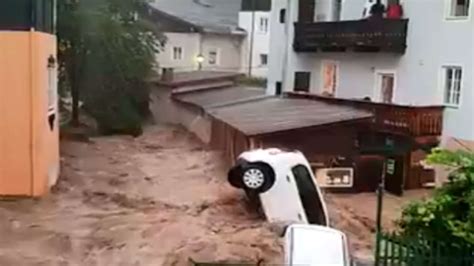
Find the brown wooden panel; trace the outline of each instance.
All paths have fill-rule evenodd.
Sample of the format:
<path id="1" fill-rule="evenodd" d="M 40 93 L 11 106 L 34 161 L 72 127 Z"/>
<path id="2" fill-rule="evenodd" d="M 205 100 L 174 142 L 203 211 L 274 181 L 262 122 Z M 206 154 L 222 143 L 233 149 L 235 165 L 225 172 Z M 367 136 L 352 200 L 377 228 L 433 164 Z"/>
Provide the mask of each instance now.
<path id="1" fill-rule="evenodd" d="M 317 52 L 325 49 L 338 48 L 348 48 L 354 51 L 362 51 L 367 52 L 372 51 L 376 52 L 381 51 L 386 51 L 404 53 L 407 45 L 406 40 L 408 20 L 376 20 L 378 21 L 364 20 L 325 22 L 307 23 L 313 21 L 307 19 L 305 11 L 300 10 L 303 14 L 303 21 L 301 20 L 295 24 L 295 30 L 294 49 L 298 52 Z"/>

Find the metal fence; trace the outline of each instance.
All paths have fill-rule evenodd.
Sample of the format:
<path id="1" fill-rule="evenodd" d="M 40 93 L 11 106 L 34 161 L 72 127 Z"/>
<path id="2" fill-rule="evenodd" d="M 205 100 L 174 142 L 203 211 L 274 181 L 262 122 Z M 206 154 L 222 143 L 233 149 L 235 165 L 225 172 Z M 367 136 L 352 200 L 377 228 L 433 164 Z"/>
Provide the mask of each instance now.
<path id="1" fill-rule="evenodd" d="M 394 234 L 379 233 L 377 237 L 377 250 L 375 256 L 376 266 L 463 266 L 474 266 L 474 246 L 470 245 L 461 245 L 454 243 L 448 243 L 438 240 L 432 241 L 419 238 L 403 238 Z"/>

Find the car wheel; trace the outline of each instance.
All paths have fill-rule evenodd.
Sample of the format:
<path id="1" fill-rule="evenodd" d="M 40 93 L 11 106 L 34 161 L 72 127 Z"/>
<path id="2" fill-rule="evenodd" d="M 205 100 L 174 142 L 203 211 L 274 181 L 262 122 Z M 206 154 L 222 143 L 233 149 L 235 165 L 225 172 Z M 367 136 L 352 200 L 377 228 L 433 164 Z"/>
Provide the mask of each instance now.
<path id="1" fill-rule="evenodd" d="M 264 164 L 260 164 L 251 164 L 243 168 L 241 173 L 241 181 L 244 189 L 255 192 L 259 193 L 263 193 L 269 190 L 273 185 L 275 181 L 275 176 L 274 172 L 270 166 Z"/>

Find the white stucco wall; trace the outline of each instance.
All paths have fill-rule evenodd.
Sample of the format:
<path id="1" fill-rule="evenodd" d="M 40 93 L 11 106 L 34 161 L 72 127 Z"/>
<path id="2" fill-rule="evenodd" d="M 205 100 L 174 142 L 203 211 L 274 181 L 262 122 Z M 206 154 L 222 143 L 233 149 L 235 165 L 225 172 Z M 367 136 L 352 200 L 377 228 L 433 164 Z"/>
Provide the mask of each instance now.
<path id="1" fill-rule="evenodd" d="M 165 33 L 167 39 L 166 43 L 164 47 L 156 57 L 158 62 L 159 67 L 170 67 L 174 68 L 176 72 L 180 72 L 196 70 L 198 66 L 196 61 L 196 57 L 199 53 L 200 42 L 200 38 L 201 38 L 199 33 Z M 183 53 L 183 60 L 173 60 L 173 47 L 182 47 Z"/>
<path id="2" fill-rule="evenodd" d="M 239 35 L 190 33 L 165 33 L 167 40 L 164 47 L 156 57 L 160 68 L 174 68 L 174 72 L 182 72 L 198 70 L 199 65 L 196 59 L 199 54 L 204 55 L 204 61 L 202 65 L 202 70 L 235 71 L 240 71 L 242 67 L 242 46 L 243 36 Z M 217 65 L 209 65 L 208 54 L 210 49 L 217 49 L 218 53 Z M 173 60 L 173 47 L 182 47 L 183 55 L 181 60 Z"/>
<path id="3" fill-rule="evenodd" d="M 289 36 L 287 36 L 286 29 L 290 26 L 287 24 L 280 23 L 279 18 L 281 9 L 287 9 L 287 0 L 272 0 L 272 8 L 270 14 L 270 39 L 269 58 L 269 62 L 267 78 L 267 94 L 274 95 L 276 90 L 275 86 L 277 82 L 283 82 L 283 66 L 285 63 L 285 51 L 289 42 Z"/>
<path id="4" fill-rule="evenodd" d="M 268 64 L 266 65 L 261 64 L 261 60 L 260 55 L 265 53 L 269 58 L 270 27 L 270 12 L 258 11 L 255 12 L 254 27 L 253 48 L 251 69 L 252 76 L 267 78 Z M 239 14 L 239 27 L 245 30 L 247 33 L 243 46 L 242 55 L 242 71 L 245 73 L 249 73 L 250 59 L 250 55 L 252 36 L 251 38 L 252 30 L 252 12 L 242 12 L 242 10 Z M 260 31 L 260 21 L 263 17 L 268 19 L 268 28 L 267 32 Z"/>
<path id="5" fill-rule="evenodd" d="M 240 35 L 232 35 L 210 34 L 203 34 L 202 37 L 201 50 L 203 55 L 205 59 L 203 65 L 203 70 L 207 70 L 230 71 L 237 72 L 241 70 L 242 66 L 242 44 L 244 36 Z M 218 57 L 216 65 L 210 65 L 208 56 L 211 49 L 218 49 Z"/>
<path id="6" fill-rule="evenodd" d="M 463 77 L 461 105 L 457 108 L 447 108 L 445 113 L 444 132 L 444 137 L 455 137 L 474 141 L 474 97 L 473 80 L 474 42 L 473 3 L 471 4 L 470 19 L 466 20 L 447 20 L 445 14 L 445 0 L 407 0 L 402 2 L 406 16 L 409 20 L 407 43 L 408 47 L 405 55 L 385 53 L 294 53 L 292 46 L 294 31 L 292 24 L 297 18 L 297 1 L 290 1 L 291 27 L 289 27 L 287 46 L 288 57 L 284 77 L 280 73 L 285 67 L 277 63 L 271 57 L 269 80 L 283 79 L 284 83 L 284 90 L 291 91 L 293 87 L 294 71 L 311 71 L 311 90 L 316 93 L 321 91 L 321 67 L 323 60 L 333 60 L 338 62 L 339 68 L 338 86 L 336 90 L 336 96 L 346 98 L 359 98 L 368 96 L 377 101 L 375 89 L 376 71 L 381 70 L 396 70 L 396 81 L 394 93 L 394 102 L 399 104 L 414 105 L 426 105 L 443 104 L 444 90 L 442 80 L 442 65 L 457 65 L 463 67 Z M 342 17 L 346 19 L 357 19 L 361 17 L 365 0 L 343 0 Z M 271 42 L 270 54 L 278 58 L 284 55 L 283 49 Z M 275 28 L 271 30 L 278 36 L 284 36 L 282 28 Z M 268 90 L 270 94 L 274 92 L 273 84 L 269 83 Z M 272 9 L 272 17 L 280 12 Z"/>

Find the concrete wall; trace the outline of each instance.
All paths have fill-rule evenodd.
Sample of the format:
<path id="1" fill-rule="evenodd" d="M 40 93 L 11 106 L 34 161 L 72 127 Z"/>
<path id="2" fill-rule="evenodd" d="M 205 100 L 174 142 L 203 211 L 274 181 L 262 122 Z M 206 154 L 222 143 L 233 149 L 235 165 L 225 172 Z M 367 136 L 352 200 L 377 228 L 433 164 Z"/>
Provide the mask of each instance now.
<path id="1" fill-rule="evenodd" d="M 196 59 L 200 52 L 200 41 L 201 37 L 200 33 L 165 33 L 167 39 L 166 43 L 164 47 L 156 57 L 159 65 L 159 67 L 170 67 L 174 68 L 176 72 L 180 72 L 197 70 L 198 66 Z M 181 47 L 183 51 L 183 56 L 182 60 L 173 60 L 173 47 Z"/>
<path id="2" fill-rule="evenodd" d="M 374 53 L 294 53 L 292 46 L 294 31 L 292 23 L 297 20 L 298 1 L 289 2 L 281 0 L 280 5 L 289 5 L 290 25 L 287 29 L 286 51 L 272 41 L 270 53 L 276 60 L 270 59 L 270 70 L 268 92 L 273 93 L 275 80 L 283 80 L 284 90 L 289 91 L 293 89 L 295 71 L 311 71 L 311 91 L 317 93 L 321 91 L 321 66 L 324 60 L 336 61 L 339 66 L 338 84 L 335 96 L 345 98 L 359 98 L 368 96 L 375 100 L 380 100 L 378 93 L 375 88 L 376 72 L 388 70 L 396 72 L 396 81 L 394 93 L 394 102 L 399 104 L 416 105 L 424 105 L 443 104 L 444 95 L 442 65 L 458 65 L 463 67 L 463 77 L 461 103 L 458 108 L 447 108 L 445 113 L 444 130 L 444 137 L 455 137 L 474 141 L 474 123 L 472 117 L 474 110 L 473 76 L 474 44 L 474 27 L 472 18 L 474 10 L 471 3 L 470 19 L 464 20 L 451 20 L 446 18 L 445 0 L 425 0 L 403 1 L 404 12 L 409 21 L 407 42 L 408 46 L 406 54 Z M 365 0 L 344 0 L 342 4 L 342 18 L 347 19 L 357 19 L 361 17 Z M 285 27 L 272 27 L 272 34 L 279 36 L 285 36 Z M 272 12 L 272 19 L 280 12 L 278 5 Z M 281 65 L 280 61 L 289 63 Z"/>
<path id="3" fill-rule="evenodd" d="M 0 83 L 0 195 L 25 196 L 41 196 L 48 193 L 50 187 L 55 184 L 59 174 L 59 138 L 57 104 L 54 100 L 50 106 L 48 99 L 49 85 L 56 86 L 56 77 L 51 75 L 51 81 L 48 70 L 48 59 L 51 55 L 56 59 L 56 39 L 54 35 L 38 32 L 0 31 Z M 49 125 L 48 114 L 56 116 L 51 129 Z"/>
<path id="4" fill-rule="evenodd" d="M 196 135 L 200 140 L 207 144 L 210 144 L 211 133 L 212 119 L 199 109 L 195 107 L 174 101 L 171 97 L 171 90 L 167 88 L 156 87 L 151 90 L 151 96 L 150 109 L 153 115 L 155 122 L 159 123 L 180 125 L 185 127 L 189 131 Z"/>
<path id="5" fill-rule="evenodd" d="M 261 77 L 267 78 L 268 66 L 268 62 L 267 65 L 262 65 L 260 55 L 262 54 L 266 54 L 268 59 L 269 53 L 270 31 L 270 12 L 258 11 L 255 14 L 254 27 L 253 48 L 251 69 L 252 76 Z M 243 29 L 247 32 L 247 35 L 244 42 L 242 51 L 242 68 L 244 73 L 249 73 L 251 44 L 252 36 L 251 38 L 252 30 L 252 12 L 239 12 L 239 27 Z M 268 27 L 266 32 L 260 30 L 260 21 L 263 17 L 268 19 Z"/>

